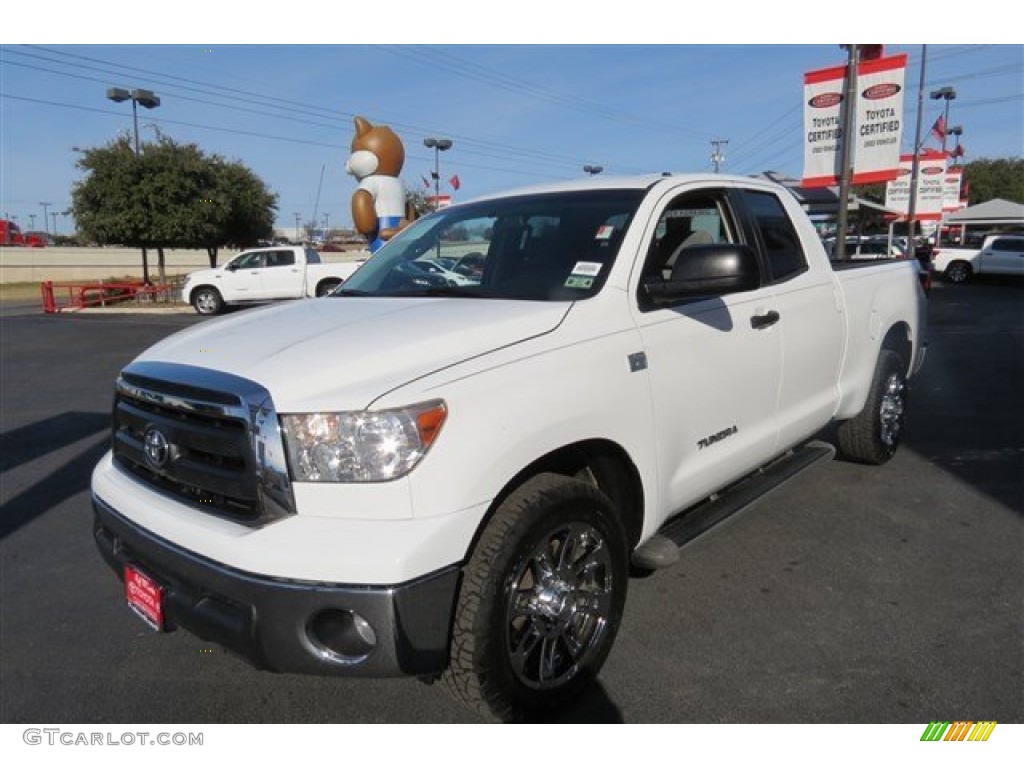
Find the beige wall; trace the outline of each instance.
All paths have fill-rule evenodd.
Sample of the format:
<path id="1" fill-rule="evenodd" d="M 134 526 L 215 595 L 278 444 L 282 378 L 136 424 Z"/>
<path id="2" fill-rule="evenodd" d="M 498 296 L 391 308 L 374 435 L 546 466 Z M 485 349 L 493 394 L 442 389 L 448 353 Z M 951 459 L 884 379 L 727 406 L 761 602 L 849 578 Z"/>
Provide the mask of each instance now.
<path id="1" fill-rule="evenodd" d="M 0 284 L 51 281 L 90 281 L 113 277 L 142 277 L 141 253 L 140 249 L 118 248 L 71 248 L 59 247 L 37 248 L 14 248 L 0 247 Z M 205 250 L 179 250 L 165 249 L 166 270 L 168 275 L 182 274 L 209 267 L 209 261 Z M 356 252 L 348 253 L 322 253 L 321 258 L 326 262 L 348 261 L 354 257 Z M 157 276 L 157 253 L 151 250 L 149 254 L 150 278 Z M 237 250 L 220 250 L 216 263 L 222 266 Z M 365 257 L 367 253 L 363 252 L 359 255 Z"/>

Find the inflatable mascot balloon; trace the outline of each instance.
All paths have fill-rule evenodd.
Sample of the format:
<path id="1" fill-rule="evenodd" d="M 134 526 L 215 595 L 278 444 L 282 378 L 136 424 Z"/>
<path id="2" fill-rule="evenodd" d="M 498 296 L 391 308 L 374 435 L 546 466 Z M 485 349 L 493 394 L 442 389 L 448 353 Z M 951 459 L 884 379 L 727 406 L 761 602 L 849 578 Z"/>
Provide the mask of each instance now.
<path id="1" fill-rule="evenodd" d="M 352 215 L 356 230 L 368 239 L 370 252 L 374 252 L 415 218 L 411 206 L 407 206 L 404 186 L 399 178 L 404 161 L 404 148 L 398 136 L 387 126 L 375 126 L 365 119 L 357 116 L 355 122 L 356 133 L 351 144 L 351 154 L 346 163 L 346 171 L 360 182 L 352 197 Z"/>

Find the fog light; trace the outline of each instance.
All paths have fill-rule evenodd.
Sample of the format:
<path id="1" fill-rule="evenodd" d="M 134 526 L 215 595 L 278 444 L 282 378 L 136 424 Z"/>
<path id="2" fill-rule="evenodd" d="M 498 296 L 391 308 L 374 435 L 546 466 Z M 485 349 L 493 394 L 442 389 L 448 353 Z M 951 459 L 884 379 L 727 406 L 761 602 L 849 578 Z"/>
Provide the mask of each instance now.
<path id="1" fill-rule="evenodd" d="M 327 660 L 343 663 L 352 664 L 361 662 L 372 652 L 377 642 L 376 635 L 371 625 L 357 612 L 341 609 L 326 609 L 315 614 L 310 620 L 307 626 L 307 634 L 313 646 Z"/>

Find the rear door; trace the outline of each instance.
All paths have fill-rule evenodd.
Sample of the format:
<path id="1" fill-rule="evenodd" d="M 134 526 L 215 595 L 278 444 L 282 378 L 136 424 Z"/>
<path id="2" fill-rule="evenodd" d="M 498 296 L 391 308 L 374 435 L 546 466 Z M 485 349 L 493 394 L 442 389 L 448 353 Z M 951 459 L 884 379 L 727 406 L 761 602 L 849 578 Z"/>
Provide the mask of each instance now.
<path id="1" fill-rule="evenodd" d="M 679 509 L 692 504 L 770 458 L 777 443 L 776 412 L 781 372 L 782 338 L 771 318 L 776 306 L 772 288 L 767 286 L 751 291 L 665 305 L 650 305 L 641 291 L 634 299 L 635 321 L 643 340 L 655 416 L 655 431 L 660 482 L 666 508 Z M 640 278 L 660 276 L 670 280 L 675 264 L 685 259 L 688 248 L 711 243 L 747 243 L 749 238 L 740 225 L 727 187 L 668 192 L 659 203 L 653 225 L 645 236 L 646 259 Z"/>
<path id="2" fill-rule="evenodd" d="M 986 248 L 982 250 L 980 255 L 981 265 L 981 272 L 989 274 L 1012 275 L 1024 275 L 1024 236 L 1000 236 L 994 238 Z"/>
<path id="3" fill-rule="evenodd" d="M 303 294 L 303 282 L 305 265 L 297 263 L 295 251 L 290 249 L 267 250 L 265 266 L 261 271 L 261 298 L 268 299 L 300 298 Z"/>
<path id="4" fill-rule="evenodd" d="M 778 402 L 779 448 L 784 449 L 815 432 L 830 420 L 838 401 L 838 378 L 845 346 L 846 332 L 842 311 L 842 298 L 831 267 L 820 248 L 817 254 L 807 254 L 805 248 L 817 247 L 817 239 L 810 223 L 795 202 L 771 192 L 750 189 L 739 192 L 748 225 L 754 232 L 769 272 L 769 280 L 779 318 L 778 327 L 782 349 L 781 380 Z"/>

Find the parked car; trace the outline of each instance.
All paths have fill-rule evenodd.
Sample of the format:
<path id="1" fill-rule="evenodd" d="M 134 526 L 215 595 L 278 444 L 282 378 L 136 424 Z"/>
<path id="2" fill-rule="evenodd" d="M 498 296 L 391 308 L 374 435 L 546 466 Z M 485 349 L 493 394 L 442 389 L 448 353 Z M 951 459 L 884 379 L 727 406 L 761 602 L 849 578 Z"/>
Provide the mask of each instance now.
<path id="1" fill-rule="evenodd" d="M 410 224 L 329 297 L 202 324 L 159 342 L 123 369 L 114 388 L 112 447 L 91 476 L 95 543 L 124 585 L 127 604 L 154 630 L 184 628 L 269 670 L 335 675 L 412 676 L 435 682 L 487 718 L 513 720 L 543 716 L 589 689 L 611 649 L 623 615 L 630 569 L 669 567 L 689 540 L 836 450 L 812 438 L 834 421 L 840 456 L 870 465 L 888 462 L 903 438 L 907 387 L 925 359 L 926 310 L 911 261 L 849 261 L 833 269 L 806 213 L 783 186 L 750 177 L 697 174 L 562 182 L 450 206 Z M 489 232 L 479 285 L 432 285 L 418 260 L 461 256 L 465 231 Z"/>
<path id="2" fill-rule="evenodd" d="M 976 275 L 998 275 L 1017 276 L 1024 275 L 1024 233 L 1016 232 L 989 234 L 982 239 L 980 248 L 959 248 L 942 245 L 933 251 L 933 262 L 935 271 L 943 276 L 950 283 L 965 283 Z"/>
<path id="3" fill-rule="evenodd" d="M 226 306 L 259 303 L 276 300 L 323 296 L 340 285 L 353 274 L 362 262 L 324 264 L 314 249 L 302 246 L 275 246 L 244 251 L 220 267 L 189 273 L 182 289 L 182 299 L 193 306 L 198 314 L 211 315 L 221 312 Z"/>

